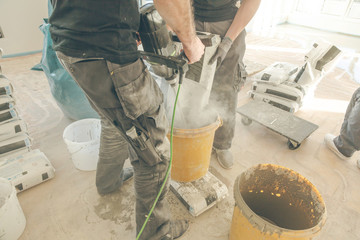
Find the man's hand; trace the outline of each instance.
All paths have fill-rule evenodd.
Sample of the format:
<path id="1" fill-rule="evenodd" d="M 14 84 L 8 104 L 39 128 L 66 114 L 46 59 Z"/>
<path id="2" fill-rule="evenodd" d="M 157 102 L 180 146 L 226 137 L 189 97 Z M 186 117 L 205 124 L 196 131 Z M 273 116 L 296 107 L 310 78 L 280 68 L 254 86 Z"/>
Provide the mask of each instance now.
<path id="1" fill-rule="evenodd" d="M 196 62 L 199 61 L 204 53 L 205 46 L 203 44 L 200 39 L 196 36 L 190 43 L 183 43 L 183 49 L 185 54 L 189 61 L 188 63 L 191 64 Z"/>
<path id="2" fill-rule="evenodd" d="M 232 41 L 229 37 L 226 36 L 221 42 L 218 47 L 214 55 L 210 59 L 208 64 L 210 65 L 217 61 L 217 69 L 221 64 L 222 62 L 225 58 L 233 42 Z"/>
<path id="3" fill-rule="evenodd" d="M 154 0 L 155 7 L 167 24 L 176 34 L 180 40 L 183 46 L 184 52 L 188 59 L 190 64 L 199 61 L 204 52 L 204 46 L 200 40 L 196 35 L 194 24 L 194 19 L 192 9 L 191 0 Z"/>

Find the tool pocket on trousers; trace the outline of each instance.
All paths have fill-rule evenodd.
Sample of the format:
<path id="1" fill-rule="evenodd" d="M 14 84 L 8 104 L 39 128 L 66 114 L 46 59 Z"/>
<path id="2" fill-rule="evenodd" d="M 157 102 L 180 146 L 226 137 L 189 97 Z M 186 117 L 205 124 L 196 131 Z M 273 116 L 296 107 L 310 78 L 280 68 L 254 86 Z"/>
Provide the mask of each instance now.
<path id="1" fill-rule="evenodd" d="M 169 128 L 169 123 L 167 118 L 166 118 L 164 105 L 162 103 L 155 112 L 148 112 L 144 114 L 145 119 L 146 123 L 146 126 L 150 134 L 152 143 L 158 155 L 164 160 L 169 160 L 170 158 L 170 143 L 166 135 L 167 135 Z"/>
<path id="2" fill-rule="evenodd" d="M 139 158 L 144 161 L 147 165 L 152 166 L 162 161 L 162 159 L 156 150 L 150 138 L 150 136 L 139 130 L 134 126 L 127 131 L 126 130 L 126 135 L 129 137 L 133 147 L 133 149 L 136 153 Z"/>
<path id="3" fill-rule="evenodd" d="M 162 161 L 160 157 L 155 150 L 155 148 L 151 142 L 150 138 L 147 136 L 142 132 L 138 132 L 135 127 L 130 128 L 126 133 L 130 138 L 131 143 L 132 142 L 133 149 L 134 149 L 138 157 L 142 160 L 148 165 L 153 166 L 158 163 Z M 136 135 L 132 137 L 128 135 L 130 131 L 135 131 Z"/>
<path id="4" fill-rule="evenodd" d="M 165 115 L 165 111 L 162 103 L 155 111 L 144 113 L 144 115 L 137 120 L 132 128 L 126 131 L 126 135 L 130 138 L 132 142 L 135 150 L 137 154 L 147 165 L 152 166 L 161 162 L 165 161 L 169 161 L 170 157 L 170 145 L 169 141 L 166 136 L 168 129 L 168 121 Z M 138 125 L 142 125 L 139 129 Z"/>
<path id="5" fill-rule="evenodd" d="M 115 86 L 115 90 L 126 115 L 128 117 L 133 120 L 137 119 L 141 115 L 149 111 L 153 111 L 153 109 L 157 109 L 162 102 L 163 98 L 161 91 L 155 81 L 152 79 L 150 74 L 141 59 L 140 59 L 135 62 L 131 64 L 124 66 L 117 65 L 118 67 L 112 71 L 110 71 L 111 77 L 113 81 Z M 112 67 L 115 64 L 111 64 Z"/>

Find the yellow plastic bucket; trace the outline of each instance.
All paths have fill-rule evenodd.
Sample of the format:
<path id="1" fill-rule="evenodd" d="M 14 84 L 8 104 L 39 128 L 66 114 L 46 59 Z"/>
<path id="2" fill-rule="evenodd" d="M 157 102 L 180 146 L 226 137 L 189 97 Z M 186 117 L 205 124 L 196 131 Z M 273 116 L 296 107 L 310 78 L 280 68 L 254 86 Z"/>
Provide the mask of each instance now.
<path id="1" fill-rule="evenodd" d="M 238 176 L 235 182 L 234 189 L 235 205 L 229 239 L 231 240 L 250 239 L 275 240 L 279 239 L 284 240 L 309 240 L 316 236 L 324 225 L 326 220 L 326 208 L 323 200 L 317 189 L 304 177 L 292 170 L 284 167 L 270 164 L 260 164 L 249 169 Z"/>
<path id="2" fill-rule="evenodd" d="M 216 121 L 213 123 L 204 127 L 196 129 L 185 129 L 173 128 L 173 156 L 171 172 L 171 179 L 180 182 L 191 182 L 204 176 L 207 172 L 209 167 L 214 136 L 217 128 L 223 124 L 219 116 Z"/>

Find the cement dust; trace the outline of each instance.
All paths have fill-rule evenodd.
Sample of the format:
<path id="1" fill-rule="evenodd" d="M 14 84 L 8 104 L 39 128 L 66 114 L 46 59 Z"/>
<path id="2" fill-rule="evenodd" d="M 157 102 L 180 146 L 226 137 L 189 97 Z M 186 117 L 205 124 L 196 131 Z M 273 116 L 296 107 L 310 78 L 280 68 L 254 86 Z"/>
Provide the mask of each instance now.
<path id="1" fill-rule="evenodd" d="M 177 101 L 176 106 L 175 118 L 174 123 L 175 127 L 179 128 L 183 125 L 186 126 L 188 125 L 187 120 L 187 119 L 184 114 L 183 109 L 184 109 L 182 105 L 181 101 Z M 174 105 L 177 92 L 177 88 L 175 86 L 171 86 L 170 89 L 170 93 L 167 99 L 169 103 L 168 103 L 170 110 L 174 108 Z M 172 119 L 172 112 L 168 111 L 170 112 L 166 111 L 168 112 L 168 119 Z"/>
<path id="2" fill-rule="evenodd" d="M 185 83 L 181 86 L 178 100 L 176 104 L 175 116 L 174 123 L 174 128 L 185 129 L 196 129 L 204 127 L 209 125 L 215 122 L 218 116 L 218 111 L 214 108 L 209 105 L 204 106 L 199 102 L 203 101 L 203 95 L 196 92 L 199 89 L 187 87 L 186 83 Z M 169 89 L 166 100 L 166 114 L 170 122 L 172 119 L 173 109 L 176 97 L 177 87 L 169 87 Z"/>
<path id="3" fill-rule="evenodd" d="M 98 217 L 104 220 L 108 220 L 112 221 L 117 224 L 128 224 L 126 229 L 133 229 L 134 227 L 132 224 L 135 214 L 134 203 L 136 200 L 131 184 L 124 184 L 119 190 L 113 193 L 105 195 L 99 198 L 97 204 L 94 205 L 94 211 Z"/>

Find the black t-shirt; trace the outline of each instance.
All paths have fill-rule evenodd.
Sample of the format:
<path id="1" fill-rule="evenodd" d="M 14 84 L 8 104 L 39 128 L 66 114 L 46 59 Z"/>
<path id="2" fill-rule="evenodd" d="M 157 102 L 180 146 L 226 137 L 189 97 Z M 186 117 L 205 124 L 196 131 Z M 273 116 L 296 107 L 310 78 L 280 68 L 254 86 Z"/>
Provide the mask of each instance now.
<path id="1" fill-rule="evenodd" d="M 49 19 L 50 25 L 50 31 L 53 42 L 54 49 L 72 57 L 89 58 L 104 58 L 114 63 L 123 64 L 136 61 L 140 56 L 137 50 L 136 39 L 136 33 L 139 27 L 140 19 L 137 0 L 52 0 L 53 12 Z"/>
<path id="2" fill-rule="evenodd" d="M 240 0 L 194 0 L 193 2 L 195 19 L 198 20 L 208 22 L 215 22 L 228 20 L 234 18 L 238 9 L 235 4 Z"/>

